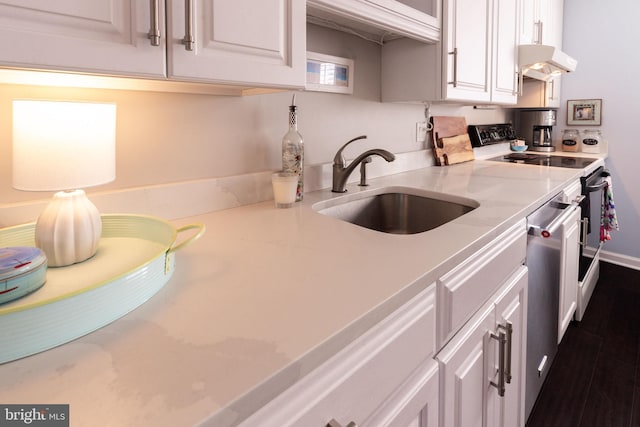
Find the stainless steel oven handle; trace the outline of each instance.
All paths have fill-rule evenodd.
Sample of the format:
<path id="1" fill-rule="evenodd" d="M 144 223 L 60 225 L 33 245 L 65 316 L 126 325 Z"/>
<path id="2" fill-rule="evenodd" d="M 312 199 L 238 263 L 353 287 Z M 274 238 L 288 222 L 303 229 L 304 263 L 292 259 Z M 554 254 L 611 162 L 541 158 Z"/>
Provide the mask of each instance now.
<path id="1" fill-rule="evenodd" d="M 590 193 L 593 192 L 595 192 L 601 190 L 607 185 L 607 181 L 604 181 L 604 180 L 599 183 L 595 185 L 591 185 L 586 187 L 586 191 Z"/>

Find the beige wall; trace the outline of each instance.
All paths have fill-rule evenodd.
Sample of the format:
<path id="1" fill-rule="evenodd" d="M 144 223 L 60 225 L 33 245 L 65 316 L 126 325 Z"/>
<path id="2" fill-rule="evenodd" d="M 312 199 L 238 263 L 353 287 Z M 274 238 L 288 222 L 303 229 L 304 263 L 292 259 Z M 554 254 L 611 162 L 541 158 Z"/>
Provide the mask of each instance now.
<path id="1" fill-rule="evenodd" d="M 117 103 L 117 181 L 95 189 L 101 191 L 202 178 L 234 175 L 278 169 L 280 165 L 280 141 L 287 128 L 288 110 L 292 92 L 238 97 L 115 90 L 75 89 L 12 85 L 0 85 L 0 205 L 35 199 L 48 198 L 50 194 L 19 192 L 11 188 L 11 100 L 18 98 L 30 98 L 109 101 Z M 347 57 L 355 59 L 355 90 L 353 96 L 299 91 L 297 98 L 299 109 L 299 128 L 305 140 L 306 164 L 330 163 L 337 148 L 349 139 L 366 133 L 370 138 L 345 152 L 348 158 L 368 148 L 381 147 L 398 153 L 423 149 L 423 144 L 415 142 L 415 122 L 424 119 L 423 105 L 385 104 L 380 102 L 380 46 L 356 37 L 309 25 L 308 50 Z M 489 123 L 504 121 L 506 114 L 503 110 L 475 110 L 471 107 L 449 106 L 433 106 L 431 112 L 435 115 L 466 115 L 469 123 Z"/>

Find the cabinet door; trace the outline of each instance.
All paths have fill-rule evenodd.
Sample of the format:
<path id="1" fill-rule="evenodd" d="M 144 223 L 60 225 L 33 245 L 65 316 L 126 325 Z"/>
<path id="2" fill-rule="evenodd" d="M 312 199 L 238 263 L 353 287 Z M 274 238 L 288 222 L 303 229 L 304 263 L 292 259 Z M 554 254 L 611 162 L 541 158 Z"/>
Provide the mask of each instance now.
<path id="1" fill-rule="evenodd" d="M 561 76 L 556 76 L 544 84 L 546 84 L 545 91 L 545 107 L 554 108 L 560 108 L 560 94 Z"/>
<path id="2" fill-rule="evenodd" d="M 152 13 L 153 1 L 107 0 L 97 1 L 75 0 L 60 1 L 42 0 L 0 0 L 0 65 L 12 67 L 42 69 L 51 69 L 105 74 L 165 77 L 165 38 L 161 38 L 158 46 L 152 46 L 149 36 L 152 21 L 158 22 L 162 34 L 164 30 L 164 2 L 160 1 Z"/>
<path id="3" fill-rule="evenodd" d="M 538 43 L 539 0 L 521 0 L 520 8 L 519 31 L 520 36 L 519 41 L 520 44 L 531 44 Z"/>
<path id="4" fill-rule="evenodd" d="M 540 44 L 555 46 L 562 49 L 562 36 L 564 1 L 562 0 L 538 0 L 539 4 L 539 22 L 542 24 L 539 30 L 540 34 Z"/>
<path id="5" fill-rule="evenodd" d="M 483 306 L 436 357 L 440 363 L 441 387 L 440 394 L 442 427 L 456 426 L 486 427 L 503 427 L 524 426 L 524 376 L 526 324 L 526 309 L 528 270 L 522 265 L 509 278 L 506 282 L 495 294 L 491 301 Z M 498 387 L 501 374 L 505 376 L 505 385 L 504 396 L 499 396 Z M 500 369 L 500 348 L 504 344 L 505 370 Z M 504 333 L 507 341 L 502 344 L 496 339 L 500 332 Z M 507 324 L 511 325 L 511 339 L 507 331 Z"/>
<path id="6" fill-rule="evenodd" d="M 516 0 L 494 0 L 493 51 L 492 102 L 499 103 L 515 104 L 517 101 L 517 79 L 518 75 L 517 52 L 518 29 L 517 22 L 518 5 Z"/>
<path id="7" fill-rule="evenodd" d="M 494 330 L 495 322 L 495 310 L 493 305 L 485 305 L 437 356 L 440 364 L 441 386 L 440 390 L 442 427 L 476 427 L 487 426 L 488 416 L 486 403 L 492 388 L 489 377 L 493 377 L 493 360 L 495 352 L 490 334 Z"/>
<path id="8" fill-rule="evenodd" d="M 507 373 L 509 378 L 505 386 L 505 392 L 503 397 L 497 396 L 497 390 L 492 390 L 492 395 L 496 406 L 494 414 L 496 421 L 490 425 L 498 427 L 525 427 L 525 413 L 524 408 L 525 400 L 526 356 L 527 296 L 528 270 L 523 266 L 517 271 L 498 297 L 496 304 L 497 325 L 505 325 L 510 324 L 512 332 L 508 343 L 510 355 L 510 359 Z"/>
<path id="9" fill-rule="evenodd" d="M 563 5 L 564 0 L 521 0 L 520 25 L 520 44 L 545 44 L 562 48 Z"/>
<path id="10" fill-rule="evenodd" d="M 579 258 L 579 236 L 580 208 L 576 207 L 573 213 L 562 226 L 562 241 L 560 283 L 559 308 L 558 329 L 558 343 L 560 342 L 568 326 L 572 319 L 577 306 Z"/>
<path id="11" fill-rule="evenodd" d="M 446 33 L 446 39 L 444 45 L 448 50 L 442 53 L 448 55 L 444 62 L 446 71 L 444 75 L 446 80 L 442 82 L 443 86 L 444 99 L 453 100 L 464 100 L 489 102 L 491 97 L 490 85 L 491 67 L 491 0 L 449 0 L 445 11 Z"/>
<path id="12" fill-rule="evenodd" d="M 169 77 L 181 80 L 215 82 L 231 84 L 299 88 L 303 88 L 305 84 L 306 50 L 306 22 L 304 1 L 278 0 L 167 0 L 169 14 L 168 25 L 172 40 L 169 49 Z M 183 41 L 191 37 L 194 41 L 191 46 Z"/>
<path id="13" fill-rule="evenodd" d="M 413 373 L 409 379 L 402 384 L 372 416 L 365 421 L 363 425 L 380 426 L 419 427 L 437 427 L 439 410 L 439 387 L 438 364 L 435 360 L 431 359 L 424 363 Z"/>

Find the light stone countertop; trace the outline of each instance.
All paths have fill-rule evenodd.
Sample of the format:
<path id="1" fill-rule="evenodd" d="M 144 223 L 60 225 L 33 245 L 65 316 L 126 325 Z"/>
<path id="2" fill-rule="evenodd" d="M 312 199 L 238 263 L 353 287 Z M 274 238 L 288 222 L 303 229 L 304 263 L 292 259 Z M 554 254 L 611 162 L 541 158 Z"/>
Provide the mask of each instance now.
<path id="1" fill-rule="evenodd" d="M 0 365 L 0 403 L 70 404 L 71 426 L 184 426 L 202 423 L 213 426 L 233 426 L 331 356 L 514 223 L 522 219 L 585 172 L 577 169 L 549 168 L 478 160 L 448 167 L 433 167 L 374 179 L 366 189 L 349 184 L 347 194 L 389 186 L 412 187 L 474 199 L 481 204 L 477 209 L 447 224 L 425 233 L 401 236 L 375 232 L 316 213 L 310 206 L 319 201 L 341 196 L 326 190 L 310 193 L 292 209 L 275 209 L 272 201 L 176 220 L 176 226 L 202 221 L 208 229 L 201 239 L 176 254 L 176 271 L 167 285 L 145 304 L 114 323 L 70 343 L 24 359 Z"/>

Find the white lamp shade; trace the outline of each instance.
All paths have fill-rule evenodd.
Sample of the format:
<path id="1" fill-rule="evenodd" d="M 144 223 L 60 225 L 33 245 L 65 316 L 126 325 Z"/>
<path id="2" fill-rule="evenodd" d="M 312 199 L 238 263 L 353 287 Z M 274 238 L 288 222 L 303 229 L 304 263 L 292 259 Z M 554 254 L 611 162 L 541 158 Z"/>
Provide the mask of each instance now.
<path id="1" fill-rule="evenodd" d="M 51 191 L 83 188 L 106 183 L 115 180 L 115 153 L 116 105 L 111 103 L 67 102 L 53 101 L 13 100 L 13 187 L 20 190 L 35 191 Z"/>

